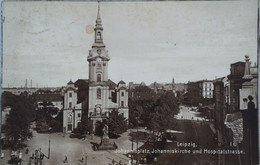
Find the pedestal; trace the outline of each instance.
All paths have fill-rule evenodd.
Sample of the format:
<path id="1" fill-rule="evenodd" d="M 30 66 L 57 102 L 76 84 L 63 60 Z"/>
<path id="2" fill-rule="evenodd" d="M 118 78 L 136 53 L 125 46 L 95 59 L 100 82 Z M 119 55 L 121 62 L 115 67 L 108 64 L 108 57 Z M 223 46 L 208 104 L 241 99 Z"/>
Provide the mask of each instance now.
<path id="1" fill-rule="evenodd" d="M 109 142 L 109 138 L 103 138 L 101 142 L 98 147 L 98 150 L 113 150 L 117 149 L 117 145 L 115 143 L 111 143 Z"/>

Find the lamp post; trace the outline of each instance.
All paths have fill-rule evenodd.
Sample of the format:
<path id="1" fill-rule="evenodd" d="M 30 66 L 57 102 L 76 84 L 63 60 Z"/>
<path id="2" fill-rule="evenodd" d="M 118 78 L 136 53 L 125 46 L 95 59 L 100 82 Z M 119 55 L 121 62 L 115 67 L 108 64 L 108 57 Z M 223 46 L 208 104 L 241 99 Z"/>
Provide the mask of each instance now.
<path id="1" fill-rule="evenodd" d="M 136 149 L 138 150 L 138 131 L 139 121 L 139 117 L 136 117 L 137 122 L 137 126 L 136 139 L 136 145 L 137 145 Z"/>
<path id="2" fill-rule="evenodd" d="M 133 132 L 131 127 L 130 133 L 132 137 L 131 138 L 131 144 L 132 142 L 131 147 L 131 155 L 130 153 L 131 159 L 131 165 L 133 165 Z M 131 124 L 132 126 L 132 123 Z"/>
<path id="3" fill-rule="evenodd" d="M 51 128 L 49 128 L 49 141 L 48 154 L 48 159 L 50 159 L 50 150 L 51 136 Z"/>

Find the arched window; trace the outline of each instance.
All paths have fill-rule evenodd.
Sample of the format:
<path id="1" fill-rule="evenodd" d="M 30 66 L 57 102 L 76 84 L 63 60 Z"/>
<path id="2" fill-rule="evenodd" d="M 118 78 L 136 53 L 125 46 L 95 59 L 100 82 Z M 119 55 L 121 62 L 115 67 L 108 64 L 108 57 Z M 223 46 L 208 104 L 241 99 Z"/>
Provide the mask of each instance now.
<path id="1" fill-rule="evenodd" d="M 72 115 L 69 115 L 68 118 L 68 123 L 72 123 Z"/>
<path id="2" fill-rule="evenodd" d="M 97 74 L 97 82 L 101 82 L 101 74 Z"/>
<path id="3" fill-rule="evenodd" d="M 97 39 L 101 39 L 101 32 L 98 31 L 97 34 Z"/>
<path id="4" fill-rule="evenodd" d="M 97 90 L 97 99 L 101 99 L 101 89 L 99 87 Z"/>

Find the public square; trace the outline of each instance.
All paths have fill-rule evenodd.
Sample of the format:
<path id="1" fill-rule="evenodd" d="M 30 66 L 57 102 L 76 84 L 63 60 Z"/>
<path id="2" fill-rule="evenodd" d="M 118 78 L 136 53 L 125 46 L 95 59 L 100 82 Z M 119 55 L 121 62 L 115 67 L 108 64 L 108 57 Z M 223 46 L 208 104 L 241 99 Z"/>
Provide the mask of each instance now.
<path id="1" fill-rule="evenodd" d="M 70 138 L 69 134 L 57 133 L 52 133 L 51 136 L 50 159 L 43 158 L 43 165 L 59 165 L 63 164 L 76 165 L 86 165 L 102 164 L 106 165 L 111 164 L 114 159 L 115 163 L 120 161 L 125 164 L 128 164 L 129 159 L 124 154 L 116 153 L 113 151 L 93 151 L 91 142 L 100 143 L 100 137 L 93 137 L 93 140 L 90 135 L 84 139 Z M 26 148 L 22 149 L 23 156 L 22 160 L 22 164 L 27 164 L 29 161 L 29 156 L 34 153 L 35 149 L 41 149 L 41 152 L 47 155 L 48 151 L 49 138 L 49 134 L 40 134 L 33 130 L 33 138 L 27 142 L 29 153 L 25 155 Z M 116 139 L 110 139 L 110 142 L 114 142 L 118 145 L 118 149 L 127 150 L 131 150 L 132 143 L 129 139 L 128 135 L 131 130 L 126 131 L 120 138 Z M 7 162 L 10 158 L 11 150 L 3 150 L 5 157 L 1 160 L 1 164 L 7 164 Z M 68 162 L 64 163 L 65 156 L 67 156 Z M 136 149 L 136 143 L 134 143 L 134 149 Z M 85 156 L 87 156 L 87 162 L 85 162 Z M 84 159 L 82 162 L 82 157 Z"/>
<path id="2" fill-rule="evenodd" d="M 91 143 L 100 143 L 101 138 L 96 136 L 91 137 L 89 134 L 85 139 L 70 138 L 69 135 L 71 134 L 57 133 L 51 133 L 50 154 L 50 159 L 44 158 L 42 162 L 43 165 L 60 165 L 64 164 L 75 165 L 107 165 L 112 164 L 113 159 L 117 163 L 129 164 L 130 160 L 124 153 L 115 153 L 115 150 L 99 151 L 93 151 Z M 195 141 L 199 144 L 203 145 L 214 144 L 212 140 L 213 131 L 210 126 L 210 122 L 206 121 L 203 117 L 201 117 L 200 113 L 195 111 L 188 107 L 180 106 L 180 110 L 179 114 L 175 116 L 177 119 L 177 130 L 171 130 L 176 132 L 177 141 Z M 36 149 L 39 150 L 47 156 L 48 152 L 49 138 L 49 134 L 40 134 L 33 130 L 33 138 L 27 141 L 29 152 L 28 154 L 25 154 L 26 148 L 21 151 L 23 156 L 22 160 L 22 164 L 29 164 L 29 156 L 33 154 Z M 118 150 L 131 150 L 132 144 L 130 140 L 129 134 L 132 130 L 134 133 L 138 129 L 129 129 L 118 138 L 116 139 L 110 139 L 110 142 L 114 142 L 118 145 Z M 172 154 L 162 154 L 158 156 L 158 162 L 165 162 L 167 165 L 168 163 L 180 160 L 180 156 Z M 3 150 L 5 157 L 1 161 L 2 164 L 5 164 L 10 158 L 11 150 Z M 175 143 L 167 143 L 166 146 L 167 149 L 175 147 Z M 191 159 L 190 156 L 188 160 L 196 162 L 199 159 Z M 147 130 L 140 128 L 139 127 L 138 131 L 147 131 Z M 134 141 L 133 146 L 134 151 L 136 148 L 136 144 Z M 203 161 L 208 163 L 212 161 L 204 159 Z M 139 142 L 137 147 L 140 147 L 143 143 Z M 188 155 L 182 155 L 181 158 L 183 159 Z M 66 155 L 68 162 L 64 162 Z M 87 156 L 87 161 L 85 161 L 85 156 Z"/>

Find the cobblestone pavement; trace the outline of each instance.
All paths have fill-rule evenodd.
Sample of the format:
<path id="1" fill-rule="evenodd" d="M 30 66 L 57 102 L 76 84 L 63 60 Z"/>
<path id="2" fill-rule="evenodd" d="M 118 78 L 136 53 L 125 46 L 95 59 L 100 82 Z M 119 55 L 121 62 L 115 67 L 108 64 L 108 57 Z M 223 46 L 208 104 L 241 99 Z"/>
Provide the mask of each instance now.
<path id="1" fill-rule="evenodd" d="M 42 165 L 62 165 L 66 164 L 71 165 L 105 165 L 112 164 L 112 160 L 116 160 L 114 161 L 117 162 L 121 161 L 124 165 L 129 163 L 129 158 L 122 153 L 115 153 L 117 152 L 112 150 L 108 151 L 93 151 L 91 146 L 92 146 L 91 142 L 100 143 L 100 137 L 93 137 L 93 139 L 89 136 L 85 139 L 70 138 L 69 134 L 57 133 L 51 133 L 51 142 L 50 159 L 44 158 Z M 26 147 L 22 150 L 21 150 L 23 157 L 22 165 L 27 165 L 29 161 L 29 156 L 33 154 L 36 149 L 41 149 L 41 152 L 48 156 L 49 134 L 40 134 L 34 131 L 33 132 L 33 138 L 27 142 L 29 153 L 25 154 Z M 110 139 L 110 142 L 114 142 L 118 145 L 118 150 L 124 151 L 125 150 L 130 150 L 132 146 L 132 142 L 129 139 L 128 133 L 132 130 L 129 130 L 123 134 L 117 139 Z M 5 155 L 3 159 L 0 159 L 0 164 L 5 165 L 10 158 L 11 150 L 3 150 L 4 155 Z M 65 155 L 69 161 L 66 163 L 62 162 L 65 160 Z M 87 161 L 82 161 L 82 156 L 84 159 L 87 155 Z M 134 143 L 134 149 L 136 149 L 136 143 Z M 139 142 L 139 146 L 141 145 Z"/>

